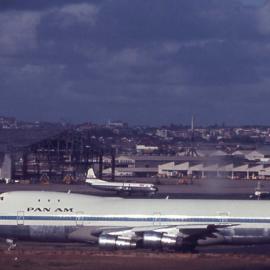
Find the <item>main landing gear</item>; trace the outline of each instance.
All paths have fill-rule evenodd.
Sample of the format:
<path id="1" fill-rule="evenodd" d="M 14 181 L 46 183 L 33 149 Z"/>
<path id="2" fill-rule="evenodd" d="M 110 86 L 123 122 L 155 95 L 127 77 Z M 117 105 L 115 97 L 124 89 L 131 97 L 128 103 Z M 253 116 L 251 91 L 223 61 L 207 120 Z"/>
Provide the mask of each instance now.
<path id="1" fill-rule="evenodd" d="M 16 244 L 14 240 L 12 239 L 6 239 L 6 243 L 8 244 L 8 251 L 14 250 L 16 248 Z"/>

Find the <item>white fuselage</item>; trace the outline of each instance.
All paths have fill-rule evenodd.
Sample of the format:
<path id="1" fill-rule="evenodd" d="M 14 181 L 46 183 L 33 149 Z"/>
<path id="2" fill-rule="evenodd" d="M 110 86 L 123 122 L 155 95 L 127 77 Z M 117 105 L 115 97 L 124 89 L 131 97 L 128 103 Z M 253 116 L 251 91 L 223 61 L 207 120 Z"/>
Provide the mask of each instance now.
<path id="1" fill-rule="evenodd" d="M 111 182 L 102 180 L 97 178 L 94 172 L 93 168 L 89 168 L 87 174 L 87 176 L 85 182 L 90 185 L 94 188 L 107 191 L 125 192 L 132 193 L 140 192 L 141 193 L 147 193 L 149 194 L 154 193 L 158 191 L 158 189 L 154 184 L 146 183 L 141 183 L 127 182 L 129 183 L 121 182 Z"/>
<path id="2" fill-rule="evenodd" d="M 86 183 L 97 189 L 109 191 L 126 192 L 134 193 L 135 192 L 150 193 L 154 193 L 157 191 L 157 187 L 155 185 L 146 183 L 135 183 L 115 182 L 110 182 L 98 179 L 86 179 Z"/>
<path id="3" fill-rule="evenodd" d="M 9 192 L 0 195 L 4 199 L 0 201 L 0 224 L 12 224 L 23 223 L 26 225 L 36 225 L 40 224 L 55 225 L 74 225 L 78 220 L 85 225 L 94 226 L 98 225 L 121 226 L 141 226 L 157 224 L 167 225 L 187 223 L 231 223 L 252 224 L 252 226 L 270 226 L 270 201 L 204 200 L 195 200 L 187 199 L 183 200 L 149 199 L 127 199 L 115 197 L 100 197 L 76 194 L 72 194 L 53 192 L 20 191 L 22 192 Z"/>
<path id="4" fill-rule="evenodd" d="M 155 199 L 128 199 L 107 197 L 109 198 L 54 192 L 21 191 L 4 193 L 0 195 L 0 237 L 11 237 L 20 238 L 41 239 L 45 240 L 58 238 L 61 242 L 65 236 L 60 237 L 61 233 L 64 233 L 71 228 L 85 227 L 102 228 L 113 227 L 117 228 L 122 227 L 126 228 L 159 227 L 165 228 L 169 226 L 192 226 L 192 228 L 197 226 L 213 224 L 218 225 L 226 224 L 233 225 L 231 234 L 236 235 L 233 239 L 247 239 L 252 242 L 261 241 L 270 242 L 270 201 L 264 201 L 211 200 L 177 200 Z"/>

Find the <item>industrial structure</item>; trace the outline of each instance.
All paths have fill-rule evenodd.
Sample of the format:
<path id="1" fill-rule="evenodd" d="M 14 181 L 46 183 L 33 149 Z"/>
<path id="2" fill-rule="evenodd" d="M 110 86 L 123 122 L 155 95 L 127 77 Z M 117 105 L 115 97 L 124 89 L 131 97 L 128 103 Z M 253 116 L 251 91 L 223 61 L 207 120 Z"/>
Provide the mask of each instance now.
<path id="1" fill-rule="evenodd" d="M 115 153 L 114 148 L 109 145 L 107 145 L 88 132 L 79 132 L 75 130 L 67 130 L 58 134 L 26 146 L 13 148 L 9 151 L 8 156 L 11 158 L 9 164 L 7 157 L 2 160 L 2 168 L 4 167 L 5 171 L 9 170 L 11 179 L 27 180 L 34 182 L 41 182 L 45 183 L 53 181 L 54 182 L 64 181 L 66 183 L 73 183 L 85 178 L 85 173 L 90 166 L 94 166 L 98 167 L 99 177 L 102 177 L 103 161 L 103 155 L 110 156 L 111 167 L 114 167 Z M 114 179 L 114 174 L 112 174 L 112 179 Z"/>

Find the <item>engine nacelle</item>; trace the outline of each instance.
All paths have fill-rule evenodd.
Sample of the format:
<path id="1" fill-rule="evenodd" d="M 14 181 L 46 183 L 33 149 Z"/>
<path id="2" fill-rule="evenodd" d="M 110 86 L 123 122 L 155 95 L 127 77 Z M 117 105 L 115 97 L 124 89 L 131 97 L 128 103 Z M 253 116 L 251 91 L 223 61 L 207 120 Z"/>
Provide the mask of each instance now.
<path id="1" fill-rule="evenodd" d="M 161 243 L 163 248 L 175 249 L 179 248 L 183 246 L 183 238 L 182 238 L 178 236 L 173 236 L 163 235 L 162 240 L 161 238 Z"/>
<path id="2" fill-rule="evenodd" d="M 172 249 L 179 248 L 181 247 L 183 243 L 183 239 L 181 237 L 177 236 L 170 236 L 160 232 L 145 232 L 143 236 L 143 246 L 146 247 L 155 249 L 166 248 L 170 248 Z"/>
<path id="3" fill-rule="evenodd" d="M 163 234 L 164 233 L 156 232 L 145 232 L 143 235 L 143 245 L 144 247 L 155 248 L 160 248 L 161 246 L 161 241 Z"/>
<path id="4" fill-rule="evenodd" d="M 101 248 L 106 249 L 111 249 L 109 250 L 116 249 L 133 249 L 137 247 L 136 241 L 128 239 L 125 239 L 117 236 L 111 235 L 101 235 L 98 240 L 98 243 Z"/>

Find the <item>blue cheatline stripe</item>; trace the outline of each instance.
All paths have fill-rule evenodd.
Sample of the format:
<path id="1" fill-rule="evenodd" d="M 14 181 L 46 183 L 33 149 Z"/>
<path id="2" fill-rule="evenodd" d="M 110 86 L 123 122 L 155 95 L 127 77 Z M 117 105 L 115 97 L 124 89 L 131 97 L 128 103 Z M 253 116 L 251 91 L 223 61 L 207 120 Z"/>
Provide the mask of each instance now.
<path id="1" fill-rule="evenodd" d="M 14 220 L 45 221 L 95 221 L 128 222 L 175 222 L 179 223 L 186 222 L 194 222 L 213 223 L 217 222 L 236 223 L 270 223 L 270 218 L 256 218 L 222 217 L 178 217 L 174 218 L 168 217 L 155 217 L 151 216 L 145 217 L 140 217 L 110 216 L 68 216 L 29 216 L 0 216 L 0 221 Z"/>

